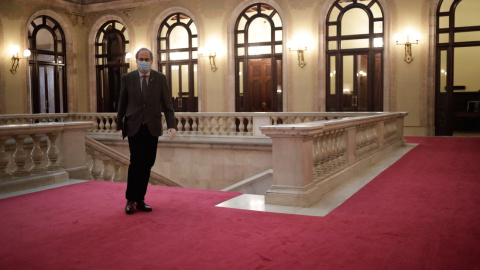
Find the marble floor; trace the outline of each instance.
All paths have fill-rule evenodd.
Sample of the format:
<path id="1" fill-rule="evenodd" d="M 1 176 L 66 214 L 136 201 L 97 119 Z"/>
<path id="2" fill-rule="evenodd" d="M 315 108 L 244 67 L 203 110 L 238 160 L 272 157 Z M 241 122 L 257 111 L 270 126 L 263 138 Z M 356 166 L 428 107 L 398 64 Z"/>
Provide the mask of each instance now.
<path id="1" fill-rule="evenodd" d="M 221 203 L 215 206 L 257 211 L 316 216 L 324 216 L 340 205 L 356 192 L 387 168 L 416 146 L 416 144 L 407 144 L 406 147 L 401 148 L 394 151 L 386 158 L 368 167 L 354 178 L 348 180 L 325 195 L 319 202 L 308 208 L 294 207 L 265 204 L 264 195 L 243 194 L 227 201 Z M 0 194 L 0 199 L 21 195 L 62 186 L 84 182 L 84 180 L 80 180 L 70 179 L 69 181 L 52 185 L 4 194 Z"/>
<path id="2" fill-rule="evenodd" d="M 223 207 L 259 211 L 280 213 L 304 215 L 315 216 L 324 216 L 340 205 L 379 174 L 399 159 L 409 151 L 414 148 L 417 144 L 407 144 L 405 147 L 398 149 L 389 154 L 386 158 L 368 167 L 361 173 L 350 179 L 323 196 L 323 198 L 315 204 L 308 208 L 275 205 L 265 204 L 265 199 L 263 195 L 243 194 L 217 205 L 219 207 Z"/>

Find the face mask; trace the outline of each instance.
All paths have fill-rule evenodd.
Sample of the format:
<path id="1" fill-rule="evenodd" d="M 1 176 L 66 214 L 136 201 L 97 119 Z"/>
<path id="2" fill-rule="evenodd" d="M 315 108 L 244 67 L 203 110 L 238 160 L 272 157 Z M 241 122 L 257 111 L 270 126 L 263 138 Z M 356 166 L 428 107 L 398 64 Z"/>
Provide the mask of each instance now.
<path id="1" fill-rule="evenodd" d="M 138 64 L 138 69 L 143 72 L 148 72 L 150 69 L 150 62 L 138 61 L 137 66 Z"/>

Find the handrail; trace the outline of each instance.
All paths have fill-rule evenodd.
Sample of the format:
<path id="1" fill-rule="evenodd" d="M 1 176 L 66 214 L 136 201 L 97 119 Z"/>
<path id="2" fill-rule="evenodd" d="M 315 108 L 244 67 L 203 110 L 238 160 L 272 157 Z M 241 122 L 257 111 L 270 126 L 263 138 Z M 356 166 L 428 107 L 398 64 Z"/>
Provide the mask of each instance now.
<path id="1" fill-rule="evenodd" d="M 93 139 L 88 136 L 85 136 L 85 142 L 86 146 L 91 148 L 96 151 L 97 151 L 106 156 L 119 162 L 124 165 L 130 165 L 130 159 L 125 155 Z M 163 184 L 167 186 L 178 187 L 182 187 L 181 185 L 169 178 L 161 174 L 151 170 L 151 179 L 153 182 L 153 184 Z"/>

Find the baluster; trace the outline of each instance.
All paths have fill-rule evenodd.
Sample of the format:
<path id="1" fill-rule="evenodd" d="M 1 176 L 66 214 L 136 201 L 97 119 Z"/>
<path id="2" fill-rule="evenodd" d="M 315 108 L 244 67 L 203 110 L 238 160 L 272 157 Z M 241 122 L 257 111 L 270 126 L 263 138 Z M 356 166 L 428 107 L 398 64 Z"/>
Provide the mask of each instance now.
<path id="1" fill-rule="evenodd" d="M 197 134 L 198 132 L 197 117 L 192 117 L 192 134 Z"/>
<path id="2" fill-rule="evenodd" d="M 13 172 L 12 175 L 18 177 L 27 176 L 31 174 L 27 171 L 25 167 L 24 167 L 28 157 L 27 153 L 24 149 L 24 140 L 29 136 L 27 135 L 16 135 L 15 134 L 14 139 L 16 143 L 16 150 L 13 156 L 13 159 L 17 167 Z"/>
<path id="3" fill-rule="evenodd" d="M 228 118 L 230 119 L 230 123 L 229 132 L 231 135 L 236 135 L 236 119 L 237 118 L 233 117 Z"/>
<path id="4" fill-rule="evenodd" d="M 183 130 L 182 117 L 178 117 L 177 120 L 178 120 L 177 127 L 178 132 L 181 134 L 183 133 Z"/>
<path id="5" fill-rule="evenodd" d="M 223 121 L 223 134 L 225 135 L 229 135 L 229 129 L 228 122 L 229 118 L 227 117 L 222 117 Z"/>
<path id="6" fill-rule="evenodd" d="M 6 155 L 5 146 L 6 142 L 8 138 L 9 137 L 4 136 L 0 136 L 0 179 L 7 179 L 11 178 L 11 175 L 7 172 L 7 168 L 9 161 L 7 153 Z"/>
<path id="7" fill-rule="evenodd" d="M 90 116 L 90 121 L 94 122 L 93 123 L 92 129 L 91 132 L 97 132 L 99 128 L 99 123 L 98 125 L 97 118 L 94 116 Z"/>
<path id="8" fill-rule="evenodd" d="M 113 172 L 113 174 L 110 180 L 113 182 L 119 182 L 121 181 L 121 177 L 120 173 L 121 163 L 117 161 L 112 161 L 111 163 L 114 169 Z"/>
<path id="9" fill-rule="evenodd" d="M 117 132 L 117 123 L 116 125 L 117 117 L 115 116 L 112 118 L 111 131 L 113 133 Z"/>
<path id="10" fill-rule="evenodd" d="M 244 122 L 246 118 L 244 117 L 240 117 L 239 120 L 239 124 L 238 128 L 239 130 L 239 135 L 245 135 L 244 128 L 245 130 L 245 127 Z"/>
<path id="11" fill-rule="evenodd" d="M 99 116 L 97 122 L 99 119 L 99 128 L 98 132 L 105 132 L 105 131 L 104 117 L 103 116 Z"/>
<path id="12" fill-rule="evenodd" d="M 110 122 L 111 118 L 107 116 L 108 117 L 104 117 L 105 121 L 105 132 L 110 133 L 111 131 L 111 124 Z"/>
<path id="13" fill-rule="evenodd" d="M 204 118 L 202 117 L 198 117 L 198 134 L 202 135 L 203 133 L 204 135 Z"/>
<path id="14" fill-rule="evenodd" d="M 110 160 L 109 157 L 104 156 L 101 158 L 103 165 L 103 170 L 100 176 L 100 180 L 101 179 L 104 181 L 111 181 L 111 179 L 113 175 L 109 169 L 108 171 L 108 165 L 110 164 Z"/>
<path id="15" fill-rule="evenodd" d="M 98 167 L 98 162 L 100 159 L 100 154 L 96 151 L 94 149 L 91 155 L 92 157 L 92 166 L 90 172 L 91 176 L 93 180 L 101 180 L 100 176 L 102 173 L 103 172 L 101 167 L 99 165 Z"/>
<path id="16" fill-rule="evenodd" d="M 186 117 L 185 120 L 185 132 L 186 134 L 190 134 L 191 133 L 190 130 L 190 124 L 189 122 L 191 118 L 190 117 Z"/>
<path id="17" fill-rule="evenodd" d="M 248 135 L 252 135 L 253 133 L 253 117 L 247 117 L 248 121 L 247 127 Z"/>
<path id="18" fill-rule="evenodd" d="M 34 142 L 34 146 L 31 152 L 31 155 L 34 166 L 30 171 L 31 173 L 35 174 L 39 174 L 47 171 L 45 167 L 41 165 L 44 154 L 40 146 L 40 142 L 41 138 L 45 136 L 47 134 L 34 134 L 33 136 L 32 134 L 32 139 Z"/>
<path id="19" fill-rule="evenodd" d="M 58 134 L 59 133 L 49 133 L 47 134 L 49 141 L 49 146 L 47 152 L 47 154 L 49 161 L 47 168 L 48 171 L 57 171 L 61 170 L 60 166 L 57 164 L 57 160 L 59 156 L 59 152 L 56 146 L 56 141 Z"/>
<path id="20" fill-rule="evenodd" d="M 207 121 L 207 133 L 205 134 L 211 135 L 212 133 L 212 126 L 211 122 L 212 118 L 210 117 L 206 117 Z"/>
<path id="21" fill-rule="evenodd" d="M 218 135 L 219 133 L 220 126 L 219 123 L 219 117 L 214 117 L 215 122 L 215 126 L 213 127 L 214 131 L 213 133 L 214 135 Z"/>

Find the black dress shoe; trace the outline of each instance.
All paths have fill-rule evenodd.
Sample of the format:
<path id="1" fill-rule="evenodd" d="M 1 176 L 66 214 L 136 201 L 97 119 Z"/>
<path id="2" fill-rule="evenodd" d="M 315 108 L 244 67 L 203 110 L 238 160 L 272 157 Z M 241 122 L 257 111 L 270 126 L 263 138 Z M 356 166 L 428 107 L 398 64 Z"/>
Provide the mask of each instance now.
<path id="1" fill-rule="evenodd" d="M 125 212 L 128 214 L 133 214 L 135 210 L 135 206 L 134 208 L 135 202 L 131 201 L 127 201 L 127 203 L 125 207 Z"/>
<path id="2" fill-rule="evenodd" d="M 147 204 L 143 201 L 139 202 L 137 202 L 136 205 L 136 209 L 140 211 L 149 212 L 153 211 L 152 210 L 152 208 Z"/>

